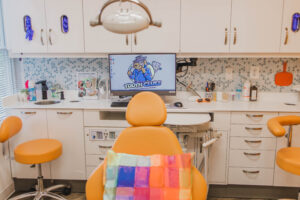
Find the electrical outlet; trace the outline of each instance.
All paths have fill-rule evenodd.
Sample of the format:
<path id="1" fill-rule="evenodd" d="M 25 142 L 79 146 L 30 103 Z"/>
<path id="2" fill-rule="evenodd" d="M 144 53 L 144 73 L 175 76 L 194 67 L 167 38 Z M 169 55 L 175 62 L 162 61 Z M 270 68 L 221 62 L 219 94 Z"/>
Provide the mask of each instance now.
<path id="1" fill-rule="evenodd" d="M 231 67 L 227 67 L 225 71 L 227 72 L 225 72 L 226 74 L 226 80 L 232 80 L 233 78 L 233 68 Z"/>
<path id="2" fill-rule="evenodd" d="M 259 66 L 252 66 L 250 69 L 250 79 L 254 79 L 255 80 L 259 79 L 260 70 Z"/>

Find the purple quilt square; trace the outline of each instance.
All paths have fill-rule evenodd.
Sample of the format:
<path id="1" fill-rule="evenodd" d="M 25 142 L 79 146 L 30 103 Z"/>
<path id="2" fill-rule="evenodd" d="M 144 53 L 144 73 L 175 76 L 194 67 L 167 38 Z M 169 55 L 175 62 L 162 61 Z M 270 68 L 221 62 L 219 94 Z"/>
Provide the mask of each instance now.
<path id="1" fill-rule="evenodd" d="M 148 167 L 136 167 L 135 172 L 135 187 L 149 187 L 149 180 L 150 168 Z"/>
<path id="2" fill-rule="evenodd" d="M 118 179 L 118 183 L 117 186 L 120 187 L 134 187 L 135 175 L 135 167 L 124 166 L 120 166 L 119 169 Z"/>

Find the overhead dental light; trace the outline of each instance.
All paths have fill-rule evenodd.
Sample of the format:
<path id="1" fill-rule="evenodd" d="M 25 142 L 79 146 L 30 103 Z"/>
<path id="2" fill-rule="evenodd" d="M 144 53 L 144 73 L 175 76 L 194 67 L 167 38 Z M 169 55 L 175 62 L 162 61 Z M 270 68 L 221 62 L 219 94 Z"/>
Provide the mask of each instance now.
<path id="1" fill-rule="evenodd" d="M 145 4 L 138 0 L 109 0 L 102 7 L 97 21 L 91 21 L 90 24 L 92 27 L 99 26 L 103 25 L 104 28 L 109 31 L 114 33 L 121 34 L 129 34 L 138 32 L 143 30 L 151 26 L 161 27 L 162 26 L 161 22 L 154 22 L 151 15 L 150 11 Z M 144 15 L 142 14 L 144 13 L 134 10 L 130 9 L 126 9 L 120 8 L 120 10 L 117 10 L 111 13 L 106 16 L 102 17 L 103 12 L 105 8 L 112 4 L 119 2 L 129 2 L 137 5 L 140 7 L 147 13 L 148 17 Z"/>

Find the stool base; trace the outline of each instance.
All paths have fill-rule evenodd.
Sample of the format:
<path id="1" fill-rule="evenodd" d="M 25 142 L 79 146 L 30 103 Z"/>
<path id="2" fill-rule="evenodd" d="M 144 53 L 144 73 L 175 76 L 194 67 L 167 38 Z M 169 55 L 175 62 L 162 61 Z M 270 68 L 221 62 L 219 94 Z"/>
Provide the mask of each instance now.
<path id="1" fill-rule="evenodd" d="M 51 186 L 51 187 L 44 189 L 43 178 L 42 173 L 41 164 L 38 164 L 38 176 L 37 180 L 38 182 L 37 187 L 37 191 L 35 192 L 31 192 L 19 195 L 8 200 L 18 200 L 30 197 L 34 197 L 34 200 L 39 200 L 44 198 L 42 197 L 49 197 L 53 199 L 62 200 L 66 200 L 65 198 L 61 197 L 61 196 L 51 192 L 51 191 L 63 188 L 68 188 L 68 186 L 63 184 Z"/>

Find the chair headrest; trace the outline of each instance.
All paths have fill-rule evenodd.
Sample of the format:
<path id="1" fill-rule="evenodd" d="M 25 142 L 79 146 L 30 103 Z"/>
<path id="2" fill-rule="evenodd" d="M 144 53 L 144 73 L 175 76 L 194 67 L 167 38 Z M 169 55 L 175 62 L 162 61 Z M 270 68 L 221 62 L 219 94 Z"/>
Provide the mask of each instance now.
<path id="1" fill-rule="evenodd" d="M 156 94 L 152 92 L 141 92 L 134 96 L 129 103 L 127 109 L 126 114 L 126 118 L 129 124 L 133 126 L 158 126 L 162 125 L 165 121 L 167 116 L 166 108 L 164 102 L 161 98 L 161 97 Z"/>
<path id="2" fill-rule="evenodd" d="M 11 117 L 8 117 L 3 121 L 1 126 L 0 129 L 0 143 L 2 143 L 6 141 L 10 138 L 17 134 L 21 129 L 22 127 L 22 121 L 19 117 L 13 116 L 9 116 Z"/>

